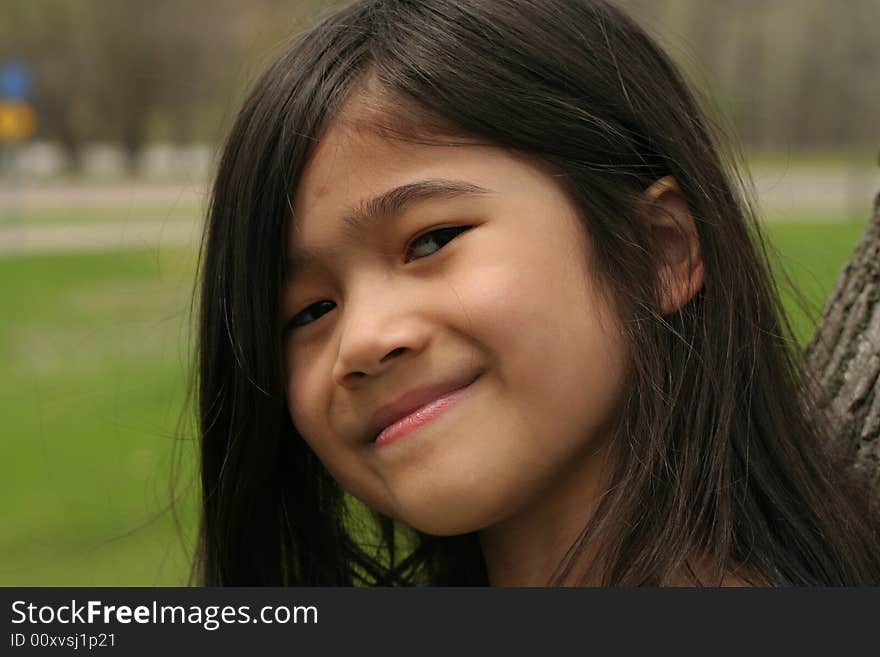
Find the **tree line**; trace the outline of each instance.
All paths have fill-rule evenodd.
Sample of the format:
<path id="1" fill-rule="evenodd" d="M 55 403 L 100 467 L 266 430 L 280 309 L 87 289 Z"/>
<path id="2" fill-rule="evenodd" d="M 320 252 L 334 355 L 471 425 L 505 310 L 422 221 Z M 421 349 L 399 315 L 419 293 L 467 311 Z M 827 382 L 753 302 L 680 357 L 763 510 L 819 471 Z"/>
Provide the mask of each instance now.
<path id="1" fill-rule="evenodd" d="M 98 140 L 122 145 L 132 165 L 143 144 L 156 140 L 182 144 L 220 141 L 251 80 L 292 35 L 305 27 L 317 16 L 341 3 L 316 0 L 92 0 L 5 0 L 0 6 L 0 59 L 25 59 L 34 73 L 34 104 L 39 124 L 37 137 L 59 143 L 75 167 L 85 143 Z M 880 139 L 877 116 L 880 105 L 880 51 L 874 41 L 880 0 L 744 0 L 734 3 L 723 0 L 618 0 L 648 31 L 654 33 L 732 126 L 747 148 L 773 150 L 874 148 Z"/>

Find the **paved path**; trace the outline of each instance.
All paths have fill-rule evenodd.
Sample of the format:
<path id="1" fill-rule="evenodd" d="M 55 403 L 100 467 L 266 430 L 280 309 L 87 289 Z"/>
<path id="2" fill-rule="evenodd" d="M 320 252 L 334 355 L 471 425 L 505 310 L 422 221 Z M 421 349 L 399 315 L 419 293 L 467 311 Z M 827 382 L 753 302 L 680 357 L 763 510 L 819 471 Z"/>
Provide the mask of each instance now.
<path id="1" fill-rule="evenodd" d="M 167 183 L 65 184 L 28 185 L 14 190 L 0 181 L 0 208 L 17 206 L 36 210 L 45 209 L 64 209 L 77 206 L 116 206 L 121 208 L 145 205 L 204 204 L 209 193 L 205 182 Z M 861 170 L 850 172 L 840 169 L 828 171 L 796 170 L 760 170 L 752 175 L 763 206 L 770 208 L 808 206 L 819 209 L 842 207 L 859 198 L 873 199 L 873 193 L 880 190 L 880 170 Z"/>
<path id="2" fill-rule="evenodd" d="M 204 182 L 164 183 L 136 182 L 102 183 L 63 183 L 29 184 L 13 187 L 10 182 L 0 180 L 0 209 L 14 207 L 36 210 L 68 209 L 74 207 L 133 207 L 141 205 L 158 206 L 180 204 L 201 204 L 207 199 L 208 189 Z"/>
<path id="3" fill-rule="evenodd" d="M 880 189 L 880 169 L 876 170 L 847 172 L 843 170 L 829 172 L 817 171 L 762 171 L 753 175 L 756 190 L 764 213 L 769 217 L 797 220 L 798 214 L 806 212 L 812 215 L 828 213 L 829 219 L 839 218 L 841 214 L 869 217 L 874 199 Z"/>
<path id="4" fill-rule="evenodd" d="M 176 184 L 136 183 L 104 184 L 58 184 L 11 189 L 0 184 L 0 217 L 11 208 L 28 211 L 85 208 L 117 209 L 123 218 L 132 207 L 156 207 L 156 221 L 122 219 L 118 222 L 55 224 L 0 222 L 0 255 L 20 253 L 89 250 L 116 250 L 124 248 L 157 248 L 163 246 L 197 246 L 201 237 L 201 225 L 198 221 L 162 219 L 162 209 L 188 205 L 203 207 L 207 198 L 207 188 L 203 183 L 190 182 Z M 763 214 L 774 220 L 797 220 L 803 216 L 833 220 L 853 216 L 869 216 L 874 198 L 880 189 L 880 171 L 780 171 L 759 171 L 753 177 Z"/>
<path id="5" fill-rule="evenodd" d="M 89 224 L 61 225 L 22 225 L 0 226 L 0 256 L 18 253 L 117 250 L 128 248 L 157 248 L 171 246 L 183 246 L 197 247 L 201 239 L 201 223 L 192 221 L 180 220 L 176 221 L 129 221 L 114 223 L 105 222 Z"/>

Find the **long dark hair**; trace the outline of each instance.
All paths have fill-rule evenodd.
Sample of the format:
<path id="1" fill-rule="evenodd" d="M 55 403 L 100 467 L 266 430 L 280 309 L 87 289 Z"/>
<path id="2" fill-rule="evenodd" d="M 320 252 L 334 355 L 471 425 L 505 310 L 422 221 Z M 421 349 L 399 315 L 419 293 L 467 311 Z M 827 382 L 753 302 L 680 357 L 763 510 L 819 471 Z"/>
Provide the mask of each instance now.
<path id="1" fill-rule="evenodd" d="M 612 293 L 633 358 L 618 434 L 618 455 L 608 491 L 553 581 L 560 581 L 585 550 L 608 556 L 593 564 L 589 581 L 621 585 L 665 584 L 677 573 L 692 571 L 694 583 L 713 583 L 735 566 L 756 582 L 835 585 L 880 583 L 876 516 L 833 450 L 827 423 L 807 396 L 807 377 L 768 266 L 767 248 L 734 168 L 721 162 L 719 140 L 671 61 L 626 14 L 600 0 L 363 0 L 338 11 L 298 37 L 256 83 L 228 138 L 213 189 L 202 258 L 197 393 L 200 427 L 203 510 L 196 578 L 206 585 L 331 585 L 488 584 L 477 536 L 432 537 L 365 510 L 341 490 L 292 425 L 286 402 L 279 309 L 286 228 L 293 218 L 290 199 L 314 144 L 343 101 L 368 87 L 376 105 L 376 127 L 396 138 L 439 140 L 465 136 L 530 155 L 558 172 L 583 220 L 598 274 Z M 666 317 L 658 315 L 657 251 L 638 212 L 639 194 L 666 174 L 677 178 L 697 226 L 706 284 L 684 308 Z"/>

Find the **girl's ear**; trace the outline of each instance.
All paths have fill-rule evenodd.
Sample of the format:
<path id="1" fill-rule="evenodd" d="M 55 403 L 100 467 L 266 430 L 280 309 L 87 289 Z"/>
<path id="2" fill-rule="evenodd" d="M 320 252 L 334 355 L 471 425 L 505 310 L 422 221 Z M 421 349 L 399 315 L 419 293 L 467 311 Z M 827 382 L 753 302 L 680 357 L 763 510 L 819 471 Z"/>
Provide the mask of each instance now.
<path id="1" fill-rule="evenodd" d="M 663 317 L 671 314 L 686 304 L 702 287 L 704 280 L 704 271 L 699 239 L 690 209 L 675 177 L 665 176 L 652 184 L 643 194 L 643 218 L 649 225 L 654 251 L 657 256 L 658 277 L 660 282 L 659 311 Z"/>

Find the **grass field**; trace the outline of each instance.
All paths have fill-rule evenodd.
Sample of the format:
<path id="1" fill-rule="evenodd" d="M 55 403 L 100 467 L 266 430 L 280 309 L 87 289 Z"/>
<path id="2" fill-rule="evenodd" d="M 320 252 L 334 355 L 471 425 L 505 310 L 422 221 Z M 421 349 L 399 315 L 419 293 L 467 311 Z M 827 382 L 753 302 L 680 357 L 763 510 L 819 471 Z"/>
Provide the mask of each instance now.
<path id="1" fill-rule="evenodd" d="M 187 558 L 174 532 L 172 515 L 167 512 L 170 463 L 185 384 L 187 317 L 195 255 L 187 251 L 133 252 L 0 258 L 0 305 L 5 310 L 0 325 L 0 407 L 4 419 L 0 465 L 3 504 L 0 513 L 0 585 L 148 585 L 183 583 Z M 185 538 L 191 535 L 193 520 L 191 498 L 180 503 Z"/>
<path id="2" fill-rule="evenodd" d="M 825 301 L 832 290 L 844 264 L 848 261 L 864 229 L 865 221 L 848 220 L 830 223 L 796 222 L 774 223 L 767 225 L 767 233 L 773 247 L 777 250 L 776 269 L 784 269 L 803 296 L 809 307 L 803 308 L 795 301 L 791 292 L 782 285 L 782 296 L 799 341 L 806 344 L 812 336 L 817 322 L 821 317 Z"/>
<path id="3" fill-rule="evenodd" d="M 0 585 L 179 585 L 186 582 L 188 555 L 195 525 L 194 496 L 183 494 L 179 504 L 180 534 L 168 509 L 171 459 L 179 446 L 185 459 L 181 484 L 185 488 L 191 468 L 191 435 L 178 431 L 188 360 L 188 316 L 195 259 L 192 251 L 165 249 L 67 255 L 19 255 L 0 258 L 0 368 L 0 412 L 3 418 L 0 466 Z M 807 223 L 790 222 L 769 225 L 770 238 L 782 255 L 782 264 L 791 274 L 818 312 L 861 233 L 863 222 Z M 796 313 L 797 334 L 805 341 L 812 332 L 812 318 Z"/>

